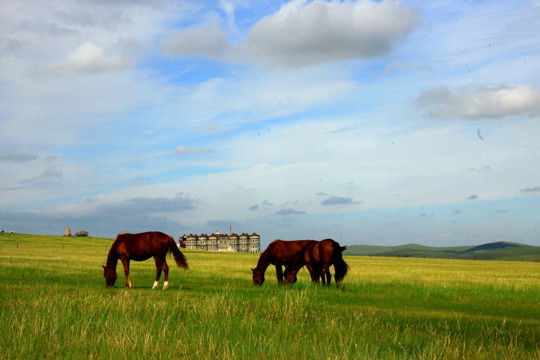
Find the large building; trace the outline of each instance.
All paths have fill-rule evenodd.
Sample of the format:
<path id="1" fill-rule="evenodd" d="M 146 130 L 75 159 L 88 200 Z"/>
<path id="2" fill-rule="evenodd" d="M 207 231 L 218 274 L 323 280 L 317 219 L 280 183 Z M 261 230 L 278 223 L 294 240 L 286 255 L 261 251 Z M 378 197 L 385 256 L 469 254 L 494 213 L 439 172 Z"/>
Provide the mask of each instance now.
<path id="1" fill-rule="evenodd" d="M 197 235 L 191 234 L 180 237 L 180 244 L 184 244 L 186 249 L 200 250 L 230 252 L 259 253 L 260 251 L 260 236 L 255 233 L 249 235 L 246 233 L 239 235 L 235 233 L 229 234 L 212 233 L 211 235 L 203 234 Z"/>

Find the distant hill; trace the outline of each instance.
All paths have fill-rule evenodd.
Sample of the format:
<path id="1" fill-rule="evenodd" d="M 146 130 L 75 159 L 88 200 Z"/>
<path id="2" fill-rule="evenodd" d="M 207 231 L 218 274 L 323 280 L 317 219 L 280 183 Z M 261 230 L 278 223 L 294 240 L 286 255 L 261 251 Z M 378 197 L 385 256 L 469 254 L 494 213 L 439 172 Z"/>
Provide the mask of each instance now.
<path id="1" fill-rule="evenodd" d="M 442 247 L 433 247 L 411 244 L 396 246 L 351 245 L 346 248 L 345 255 L 369 256 L 394 257 L 433 258 L 480 260 L 530 261 L 540 262 L 540 247 L 508 242 L 494 242 L 476 246 Z"/>
<path id="2" fill-rule="evenodd" d="M 504 242 L 497 242 L 493 243 L 489 243 L 474 247 L 471 249 L 467 250 L 467 252 L 488 251 L 496 250 L 501 249 L 513 247 L 521 247 L 522 245 L 514 243 Z"/>

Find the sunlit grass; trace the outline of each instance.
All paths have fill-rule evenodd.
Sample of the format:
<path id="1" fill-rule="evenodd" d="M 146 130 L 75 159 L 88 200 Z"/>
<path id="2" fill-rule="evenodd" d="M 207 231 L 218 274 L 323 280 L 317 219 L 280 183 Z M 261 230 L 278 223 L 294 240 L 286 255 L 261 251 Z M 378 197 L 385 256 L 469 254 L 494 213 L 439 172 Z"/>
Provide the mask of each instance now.
<path id="1" fill-rule="evenodd" d="M 3 359 L 47 358 L 127 358 L 204 359 L 212 357 L 223 359 L 277 359 L 281 358 L 310 359 L 380 358 L 459 359 L 527 359 L 540 357 L 540 264 L 533 263 L 346 257 L 350 270 L 341 288 L 312 286 L 305 270 L 301 271 L 296 286 L 277 286 L 273 267 L 269 267 L 263 287 L 253 287 L 249 268 L 255 266 L 259 255 L 185 251 L 191 270 L 185 271 L 171 265 L 169 290 L 150 290 L 155 274 L 153 261 L 133 262 L 131 270 L 134 289 L 125 289 L 122 271 L 114 289 L 106 289 L 101 267 L 104 263 L 112 239 L 82 239 L 5 234 L 0 237 L 0 345 Z"/>

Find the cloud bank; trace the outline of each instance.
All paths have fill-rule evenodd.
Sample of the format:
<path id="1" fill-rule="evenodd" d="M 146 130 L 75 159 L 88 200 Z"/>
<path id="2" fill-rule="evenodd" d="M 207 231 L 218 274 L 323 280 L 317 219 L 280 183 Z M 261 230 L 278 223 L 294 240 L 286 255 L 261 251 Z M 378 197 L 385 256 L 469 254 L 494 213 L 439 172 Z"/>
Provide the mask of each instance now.
<path id="1" fill-rule="evenodd" d="M 423 91 L 416 100 L 416 105 L 425 111 L 425 115 L 429 117 L 445 119 L 454 118 L 471 119 L 486 118 L 500 118 L 523 115 L 532 116 L 540 116 L 540 89 L 534 87 L 530 85 L 496 85 L 498 86 L 481 87 L 471 91 L 469 88 L 459 88 L 452 91 L 445 86 L 429 90 Z"/>
<path id="2" fill-rule="evenodd" d="M 283 5 L 279 11 L 261 19 L 250 28 L 245 39 L 237 44 L 231 44 L 226 40 L 226 35 L 214 21 L 177 32 L 164 42 L 164 53 L 186 56 L 204 56 L 214 59 L 221 59 L 227 50 L 237 52 L 230 59 L 242 62 L 246 61 L 245 53 L 251 58 L 268 65 L 295 67 L 353 59 L 378 57 L 389 53 L 397 42 L 403 40 L 412 32 L 419 22 L 416 12 L 399 1 L 385 0 L 377 2 L 371 0 L 345 1 L 318 1 L 296 0 Z"/>
<path id="3" fill-rule="evenodd" d="M 255 2 L 231 0 L 208 2 L 166 0 L 56 1 L 6 0 L 0 16 L 0 226 L 18 231 L 62 233 L 66 225 L 111 237 L 122 231 L 161 230 L 172 234 L 212 231 L 232 223 L 240 231 L 255 231 L 263 235 L 263 242 L 276 238 L 334 238 L 351 244 L 363 237 L 371 243 L 435 242 L 453 233 L 452 243 L 476 242 L 480 239 L 526 241 L 538 239 L 533 215 L 538 213 L 538 172 L 540 148 L 538 112 L 540 81 L 536 9 L 528 2 L 436 2 L 377 0 L 262 0 Z M 486 224 L 478 234 L 479 219 Z"/>
<path id="4" fill-rule="evenodd" d="M 243 45 L 248 53 L 268 64 L 278 64 L 288 66 L 298 66 L 359 58 L 370 58 L 387 54 L 395 43 L 410 34 L 418 22 L 416 13 L 398 1 L 385 0 L 381 2 L 362 0 L 350 2 L 316 0 L 311 2 L 304 0 L 297 0 L 283 5 L 279 12 L 263 18 L 251 28 Z"/>

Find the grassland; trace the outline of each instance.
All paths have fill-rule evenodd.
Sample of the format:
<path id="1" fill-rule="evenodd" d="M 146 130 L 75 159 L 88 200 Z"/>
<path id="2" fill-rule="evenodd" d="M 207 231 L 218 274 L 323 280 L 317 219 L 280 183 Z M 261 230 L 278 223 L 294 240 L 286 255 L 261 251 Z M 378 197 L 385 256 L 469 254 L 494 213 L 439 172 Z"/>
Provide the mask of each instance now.
<path id="1" fill-rule="evenodd" d="M 351 268 L 341 289 L 311 286 L 305 270 L 301 271 L 298 284 L 289 287 L 277 286 L 272 267 L 267 274 L 267 282 L 261 287 L 252 287 L 250 268 L 256 264 L 258 255 L 184 251 L 191 267 L 187 272 L 171 266 L 170 290 L 151 290 L 155 269 L 152 261 L 133 263 L 131 271 L 134 288 L 125 290 L 122 272 L 115 288 L 105 289 L 102 269 L 111 241 L 107 239 L 0 234 L 0 346 L 2 359 L 72 359 L 138 359 L 147 358 L 170 359 L 403 359 L 540 359 L 540 263 L 530 262 L 480 261 L 369 257 L 345 257 Z"/>

